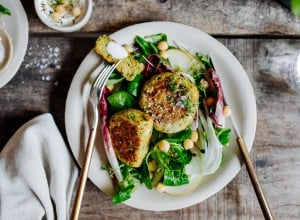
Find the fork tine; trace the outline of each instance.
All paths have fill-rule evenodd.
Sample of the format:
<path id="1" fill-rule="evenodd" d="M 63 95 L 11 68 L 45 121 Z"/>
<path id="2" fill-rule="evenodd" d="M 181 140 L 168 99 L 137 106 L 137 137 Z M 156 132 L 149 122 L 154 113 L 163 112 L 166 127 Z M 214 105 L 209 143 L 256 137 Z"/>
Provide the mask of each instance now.
<path id="1" fill-rule="evenodd" d="M 110 65 L 105 65 L 100 71 L 93 83 L 92 86 L 93 87 L 98 87 L 99 82 L 101 82 L 103 77 L 107 74 L 107 70 L 110 69 Z"/>
<path id="2" fill-rule="evenodd" d="M 104 67 L 103 68 L 98 75 L 92 86 L 96 88 L 96 87 L 100 88 L 104 86 L 103 83 L 105 82 L 106 84 L 106 80 L 109 76 L 112 71 L 116 68 L 116 64 L 112 64 L 114 65 L 107 65 Z"/>
<path id="3" fill-rule="evenodd" d="M 101 80 L 98 86 L 103 87 L 105 85 L 106 81 L 114 69 L 115 69 L 116 65 L 114 64 L 110 66 L 101 73 L 101 77 L 102 76 L 101 78 L 100 76 Z"/>
<path id="4" fill-rule="evenodd" d="M 114 65 L 107 65 L 104 67 L 102 69 L 98 75 L 92 86 L 95 89 L 97 89 L 98 96 L 100 99 L 101 95 L 102 97 L 103 89 L 108 79 L 111 74 L 115 69 L 117 65 L 122 61 L 120 59 L 118 62 L 113 64 Z"/>

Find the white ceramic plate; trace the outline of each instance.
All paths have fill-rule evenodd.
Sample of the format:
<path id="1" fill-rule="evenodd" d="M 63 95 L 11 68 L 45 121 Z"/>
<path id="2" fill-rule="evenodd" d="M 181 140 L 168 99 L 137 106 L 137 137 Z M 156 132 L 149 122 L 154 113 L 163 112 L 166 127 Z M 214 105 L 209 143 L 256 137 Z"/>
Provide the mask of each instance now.
<path id="1" fill-rule="evenodd" d="M 136 35 L 143 36 L 163 32 L 167 34 L 170 43 L 174 40 L 181 42 L 184 47 L 195 51 L 214 54 L 214 59 L 218 61 L 218 65 L 222 68 L 222 76 L 223 82 L 226 92 L 230 96 L 228 101 L 231 105 L 240 130 L 249 148 L 251 147 L 254 139 L 256 127 L 256 107 L 254 93 L 246 73 L 240 64 L 230 51 L 223 46 L 220 42 L 203 32 L 197 29 L 177 23 L 165 22 L 149 22 L 130 26 L 114 33 L 110 36 L 121 44 L 126 43 L 131 43 Z M 130 200 L 126 201 L 125 204 L 140 209 L 158 211 L 162 211 L 178 209 L 190 206 L 200 202 L 206 199 L 216 193 L 230 182 L 239 171 L 241 167 L 241 161 L 238 149 L 233 136 L 232 141 L 228 147 L 224 148 L 224 163 L 215 174 L 205 177 L 198 189 L 189 195 L 176 197 L 159 193 L 155 190 L 148 190 L 144 187 L 139 187 Z M 83 156 L 89 130 L 88 121 L 87 100 L 89 93 L 91 79 L 90 72 L 102 61 L 97 54 L 92 50 L 83 61 L 75 74 L 68 93 L 66 104 L 65 119 L 67 136 L 73 153 L 79 164 L 83 164 Z M 101 165 L 107 162 L 101 139 L 101 133 L 100 130 L 96 140 L 95 148 L 89 172 L 89 178 L 97 187 L 110 196 L 113 192 L 112 184 L 107 172 L 100 169 Z"/>
<path id="2" fill-rule="evenodd" d="M 0 20 L 0 24 L 7 32 L 10 36 L 12 41 L 13 47 L 13 52 L 11 61 L 9 65 L 4 72 L 0 73 L 0 88 L 7 84 L 14 76 L 17 72 L 24 58 L 26 52 L 28 41 L 28 23 L 27 16 L 24 10 L 23 6 L 19 0 L 1 0 L 0 3 L 11 10 L 11 16 L 3 15 Z"/>

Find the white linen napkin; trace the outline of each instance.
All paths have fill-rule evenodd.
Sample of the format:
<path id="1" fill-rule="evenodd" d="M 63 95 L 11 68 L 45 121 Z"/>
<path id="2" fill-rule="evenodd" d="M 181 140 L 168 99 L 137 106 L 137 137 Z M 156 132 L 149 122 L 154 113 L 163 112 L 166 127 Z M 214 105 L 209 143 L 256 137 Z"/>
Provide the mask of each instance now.
<path id="1" fill-rule="evenodd" d="M 50 220 L 54 219 L 61 220 L 69 219 L 69 209 L 72 192 L 78 173 L 77 168 L 57 127 L 56 126 L 51 114 L 46 113 L 31 120 L 22 126 L 13 136 L 8 142 L 0 154 L 0 220 L 20 219 L 25 220 L 45 219 Z"/>

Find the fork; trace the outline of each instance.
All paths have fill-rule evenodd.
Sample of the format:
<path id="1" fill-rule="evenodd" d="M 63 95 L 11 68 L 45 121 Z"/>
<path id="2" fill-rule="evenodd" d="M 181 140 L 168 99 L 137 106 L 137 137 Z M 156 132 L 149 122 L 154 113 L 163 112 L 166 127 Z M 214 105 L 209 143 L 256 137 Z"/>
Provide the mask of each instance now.
<path id="1" fill-rule="evenodd" d="M 89 98 L 89 102 L 91 103 L 92 109 L 92 121 L 89 134 L 88 139 L 87 145 L 84 157 L 84 163 L 81 171 L 79 183 L 75 199 L 75 202 L 72 214 L 72 219 L 77 220 L 79 215 L 80 209 L 85 188 L 92 155 L 94 149 L 94 145 L 99 119 L 99 102 L 103 92 L 104 87 L 109 77 L 119 63 L 119 62 L 112 65 L 105 65 L 103 68 L 102 65 L 98 66 L 93 72 L 98 72 L 100 69 L 100 72 L 94 81 L 91 87 Z"/>

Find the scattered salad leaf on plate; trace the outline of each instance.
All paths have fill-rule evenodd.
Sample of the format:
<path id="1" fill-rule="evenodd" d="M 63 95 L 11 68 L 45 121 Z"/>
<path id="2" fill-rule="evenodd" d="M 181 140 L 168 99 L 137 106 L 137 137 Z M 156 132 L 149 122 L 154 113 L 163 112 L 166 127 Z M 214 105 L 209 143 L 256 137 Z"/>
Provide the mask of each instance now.
<path id="1" fill-rule="evenodd" d="M 11 15 L 11 11 L 7 8 L 1 4 L 0 5 L 0 17 L 2 14 Z"/>

